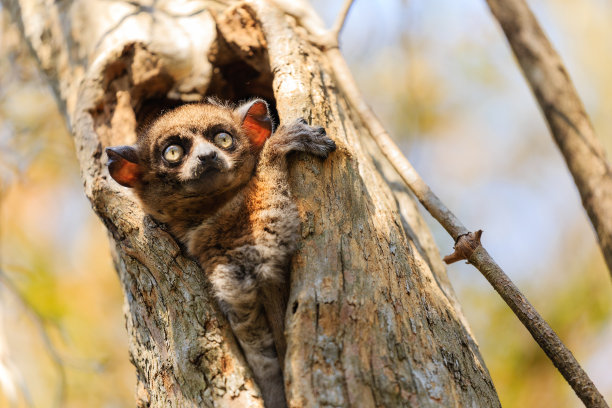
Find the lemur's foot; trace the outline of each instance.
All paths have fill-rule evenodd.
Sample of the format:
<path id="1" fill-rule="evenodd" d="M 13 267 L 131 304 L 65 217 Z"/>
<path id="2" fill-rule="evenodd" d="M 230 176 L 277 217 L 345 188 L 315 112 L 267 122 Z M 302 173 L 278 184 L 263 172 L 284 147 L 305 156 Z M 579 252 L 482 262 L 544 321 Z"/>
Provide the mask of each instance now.
<path id="1" fill-rule="evenodd" d="M 336 145 L 334 141 L 328 137 L 323 127 L 315 127 L 308 125 L 305 119 L 301 118 L 286 126 L 281 126 L 277 132 L 278 136 L 277 141 L 278 147 L 287 153 L 291 151 L 300 151 L 313 154 L 326 159 L 330 153 L 336 150 Z"/>

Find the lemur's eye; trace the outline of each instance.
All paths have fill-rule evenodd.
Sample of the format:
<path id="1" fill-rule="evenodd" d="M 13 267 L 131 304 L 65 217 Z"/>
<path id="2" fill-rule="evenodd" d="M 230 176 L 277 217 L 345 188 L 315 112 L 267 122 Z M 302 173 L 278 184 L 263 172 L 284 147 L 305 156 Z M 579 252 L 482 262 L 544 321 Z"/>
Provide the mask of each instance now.
<path id="1" fill-rule="evenodd" d="M 233 144 L 233 140 L 232 136 L 227 133 L 223 132 L 219 132 L 221 133 L 217 133 L 214 137 L 214 143 L 220 147 L 225 149 L 230 148 Z"/>
<path id="2" fill-rule="evenodd" d="M 170 145 L 164 150 L 163 155 L 164 159 L 170 163 L 176 163 L 181 160 L 184 154 L 184 151 L 182 147 L 178 145 Z"/>

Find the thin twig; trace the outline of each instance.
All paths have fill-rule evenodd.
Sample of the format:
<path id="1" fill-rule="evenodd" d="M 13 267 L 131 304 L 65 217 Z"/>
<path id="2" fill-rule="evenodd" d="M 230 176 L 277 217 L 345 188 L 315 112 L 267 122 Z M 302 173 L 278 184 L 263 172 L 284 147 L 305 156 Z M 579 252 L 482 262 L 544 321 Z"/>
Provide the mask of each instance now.
<path id="1" fill-rule="evenodd" d="M 529 7 L 524 0 L 487 0 L 488 5 L 504 32 L 528 83 L 532 90 L 544 114 L 552 135 L 562 153 L 581 196 L 583 205 L 595 230 L 610 273 L 612 272 L 612 170 L 602 144 L 596 134 L 579 96 L 558 54 L 552 46 Z"/>
<path id="2" fill-rule="evenodd" d="M 337 43 L 341 31 L 343 27 L 350 9 L 354 1 L 355 0 L 345 0 L 345 1 L 341 10 L 334 25 L 333 26 L 330 31 L 332 36 L 336 39 Z"/>
<path id="3" fill-rule="evenodd" d="M 480 244 L 481 231 L 471 234 L 454 214 L 437 197 L 398 148 L 362 96 L 342 55 L 337 47 L 324 47 L 323 50 L 330 62 L 337 82 L 351 106 L 355 108 L 363 123 L 383 153 L 407 185 L 427 210 L 446 230 L 456 242 L 456 254 L 451 255 L 450 260 L 466 259 L 480 271 L 513 311 L 554 364 L 587 407 L 608 407 L 604 399 L 586 373 L 549 325 L 539 314 Z"/>

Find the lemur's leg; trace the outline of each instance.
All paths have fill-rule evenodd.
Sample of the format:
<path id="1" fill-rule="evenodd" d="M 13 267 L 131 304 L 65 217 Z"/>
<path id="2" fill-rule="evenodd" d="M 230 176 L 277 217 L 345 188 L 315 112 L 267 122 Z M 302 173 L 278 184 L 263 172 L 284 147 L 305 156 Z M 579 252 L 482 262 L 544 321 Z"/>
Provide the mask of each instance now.
<path id="1" fill-rule="evenodd" d="M 251 261 L 243 258 L 245 254 L 250 257 L 257 256 L 257 252 L 251 247 L 244 246 L 231 251 L 227 264 L 218 264 L 213 267 L 209 277 L 220 305 L 227 316 L 234 334 L 242 348 L 246 359 L 253 372 L 256 382 L 260 388 L 267 408 L 286 408 L 283 377 L 279 359 L 275 347 L 274 342 L 258 292 L 258 283 L 250 263 L 243 261 Z"/>

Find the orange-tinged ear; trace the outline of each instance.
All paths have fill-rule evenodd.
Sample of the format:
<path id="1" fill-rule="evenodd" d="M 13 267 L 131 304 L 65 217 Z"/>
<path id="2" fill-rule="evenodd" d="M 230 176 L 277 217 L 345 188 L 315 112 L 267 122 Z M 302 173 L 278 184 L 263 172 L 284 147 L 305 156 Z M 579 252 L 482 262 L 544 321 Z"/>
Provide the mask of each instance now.
<path id="1" fill-rule="evenodd" d="M 273 126 L 270 116 L 267 103 L 260 99 L 256 99 L 246 103 L 238 108 L 237 111 L 242 117 L 242 127 L 245 132 L 254 146 L 261 148 L 268 137 L 272 134 Z"/>
<path id="2" fill-rule="evenodd" d="M 109 170 L 109 172 L 113 179 L 123 186 L 133 188 L 139 183 L 142 175 L 142 170 L 139 161 L 136 149 L 131 146 L 115 146 L 106 148 L 106 152 L 109 159 L 107 163 Z"/>

